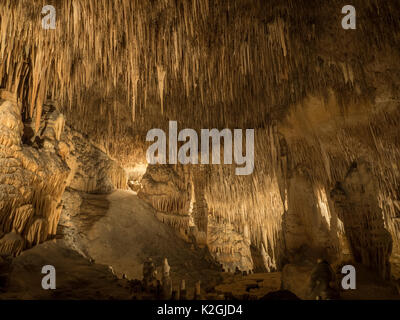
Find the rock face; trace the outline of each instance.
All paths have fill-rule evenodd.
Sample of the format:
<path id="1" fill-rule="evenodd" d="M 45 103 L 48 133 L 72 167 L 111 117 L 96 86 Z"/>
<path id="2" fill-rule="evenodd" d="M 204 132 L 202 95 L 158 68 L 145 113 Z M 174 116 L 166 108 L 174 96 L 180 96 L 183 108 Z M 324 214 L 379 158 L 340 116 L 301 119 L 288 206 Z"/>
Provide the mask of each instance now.
<path id="1" fill-rule="evenodd" d="M 81 134 L 69 128 L 66 128 L 65 139 L 69 145 L 73 146 L 72 154 L 75 162 L 73 165 L 75 169 L 73 178 L 69 185 L 70 188 L 80 191 L 90 193 L 109 193 L 116 189 L 127 189 L 127 180 L 125 172 L 116 161 L 113 160 L 101 150 L 88 141 L 90 140 Z"/>
<path id="2" fill-rule="evenodd" d="M 79 220 L 79 216 L 82 212 L 81 207 L 84 201 L 80 192 L 67 188 L 64 193 L 62 198 L 63 208 L 60 218 L 57 233 L 63 237 L 65 242 L 73 249 L 78 252 L 83 256 L 86 256 L 77 240 L 80 239 L 80 236 L 82 228 L 81 224 L 76 221 Z"/>
<path id="3" fill-rule="evenodd" d="M 162 221 L 173 228 L 188 241 L 200 247 L 206 246 L 215 260 L 222 265 L 225 270 L 233 272 L 237 269 L 247 272 L 253 270 L 253 264 L 250 247 L 250 239 L 242 234 L 229 222 L 224 223 L 214 218 L 210 217 L 205 196 L 206 177 L 208 173 L 204 167 L 194 168 L 190 176 L 181 170 L 168 166 L 149 166 L 141 181 L 142 187 L 137 196 L 145 200 L 157 210 L 157 217 Z"/>
<path id="4" fill-rule="evenodd" d="M 393 241 L 391 234 L 385 227 L 385 222 L 377 198 L 374 197 L 377 187 L 368 164 L 362 161 L 358 161 L 353 163 L 343 182 L 338 184 L 332 192 L 332 197 L 335 201 L 336 208 L 339 215 L 344 224 L 346 233 L 348 237 L 355 260 L 378 271 L 384 279 L 390 280 L 391 273 L 389 259 L 392 253 Z"/>
<path id="5" fill-rule="evenodd" d="M 51 116 L 52 121 L 48 121 L 45 129 L 42 133 L 40 138 L 44 143 L 42 148 L 34 148 L 22 144 L 22 137 L 24 128 L 21 118 L 20 108 L 15 98 L 15 101 L 5 100 L 0 100 L 0 160 L 1 164 L 0 187 L 0 254 L 11 255 L 19 254 L 23 249 L 31 247 L 55 235 L 59 218 L 62 210 L 61 199 L 70 170 L 59 154 L 60 133 L 63 129 L 63 120 L 54 112 Z"/>
<path id="6" fill-rule="evenodd" d="M 182 168 L 165 165 L 149 166 L 141 181 L 142 187 L 138 194 L 138 196 L 146 201 L 156 210 L 158 219 L 165 223 L 177 231 L 180 236 L 197 246 L 202 247 L 207 246 L 215 260 L 223 265 L 225 270 L 234 272 L 238 266 L 240 270 L 246 271 L 250 271 L 253 266 L 250 250 L 250 244 L 243 240 L 243 236 L 235 231 L 233 225 L 224 225 L 220 224 L 214 219 L 210 220 L 205 195 L 206 172 L 204 167 L 194 169 L 190 174 L 184 171 Z"/>
<path id="7" fill-rule="evenodd" d="M 158 219 L 177 230 L 182 237 L 188 239 L 190 231 L 190 217 L 189 213 L 190 209 L 192 192 L 190 184 L 186 182 L 184 170 L 175 170 L 172 166 L 166 165 L 159 166 L 149 165 L 141 181 L 142 188 L 138 193 L 139 198 L 143 199 L 153 207 L 157 212 Z"/>
<path id="8" fill-rule="evenodd" d="M 207 245 L 211 253 L 215 260 L 222 264 L 225 271 L 234 273 L 237 269 L 248 272 L 252 271 L 254 266 L 250 248 L 251 243 L 249 238 L 247 238 L 235 230 L 234 226 L 229 223 L 222 223 L 215 220 L 215 218 L 210 218 L 208 222 L 207 239 Z"/>
<path id="9" fill-rule="evenodd" d="M 157 211 L 164 212 L 173 212 L 176 214 L 185 215 L 189 212 L 190 198 L 190 190 L 188 185 L 184 183 L 184 172 L 176 170 L 171 166 L 157 166 L 153 165 L 148 167 L 146 172 L 142 179 L 143 189 L 138 194 L 139 197 L 144 199 L 152 205 Z"/>
<path id="10" fill-rule="evenodd" d="M 67 186 L 76 190 L 88 192 L 110 192 L 118 188 L 126 188 L 126 179 L 124 170 L 104 153 L 95 147 L 81 135 L 65 126 L 64 117 L 52 105 L 45 105 L 43 109 L 42 121 L 36 134 L 31 126 L 22 122 L 20 106 L 17 100 L 12 94 L 2 91 L 0 96 L 8 99 L 0 99 L 0 251 L 0 255 L 17 255 L 24 249 L 38 244 L 56 235 L 57 229 L 64 202 L 68 207 L 79 206 L 79 200 L 73 201 L 67 196 L 63 198 L 64 192 Z"/>
<path id="11" fill-rule="evenodd" d="M 290 185 L 288 189 L 288 203 L 291 204 L 284 216 L 283 230 L 284 230 L 287 253 L 289 257 L 294 257 L 297 251 L 306 246 L 313 248 L 317 256 L 337 256 L 339 249 L 339 238 L 343 233 L 340 222 L 334 211 L 329 211 L 329 196 L 322 190 L 316 188 L 302 175 L 297 174 L 289 180 Z"/>

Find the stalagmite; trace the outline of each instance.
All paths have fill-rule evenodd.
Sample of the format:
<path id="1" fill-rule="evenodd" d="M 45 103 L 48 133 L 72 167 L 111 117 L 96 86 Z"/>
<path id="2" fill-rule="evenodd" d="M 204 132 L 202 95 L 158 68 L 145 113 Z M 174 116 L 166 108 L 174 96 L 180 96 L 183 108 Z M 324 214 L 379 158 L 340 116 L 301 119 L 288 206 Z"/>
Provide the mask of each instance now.
<path id="1" fill-rule="evenodd" d="M 199 280 L 197 283 L 196 281 L 194 296 L 194 300 L 201 300 L 202 296 L 201 298 L 201 283 Z"/>
<path id="2" fill-rule="evenodd" d="M 186 285 L 185 280 L 182 280 L 180 284 L 179 291 L 179 300 L 187 300 L 187 296 Z"/>
<path id="3" fill-rule="evenodd" d="M 156 275 L 157 273 L 156 268 L 152 259 L 150 258 L 149 258 L 144 262 L 143 267 L 143 281 L 145 285 L 146 288 L 155 287 L 156 280 Z"/>
<path id="4" fill-rule="evenodd" d="M 172 281 L 170 275 L 170 266 L 169 266 L 167 258 L 164 259 L 163 268 L 162 280 L 163 294 L 163 299 L 167 300 L 171 299 L 172 293 Z"/>

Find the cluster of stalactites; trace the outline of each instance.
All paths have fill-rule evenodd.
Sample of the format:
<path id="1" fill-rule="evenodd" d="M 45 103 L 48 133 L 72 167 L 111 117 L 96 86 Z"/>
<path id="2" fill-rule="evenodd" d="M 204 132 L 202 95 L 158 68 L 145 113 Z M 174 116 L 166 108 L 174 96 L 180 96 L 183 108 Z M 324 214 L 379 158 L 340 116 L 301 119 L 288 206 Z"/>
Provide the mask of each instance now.
<path id="1" fill-rule="evenodd" d="M 28 119 L 37 114 L 35 127 L 39 127 L 42 107 L 47 97 L 60 101 L 61 106 L 69 106 L 66 110 L 67 119 L 77 128 L 104 137 L 138 127 L 144 122 L 169 118 L 185 121 L 189 126 L 204 125 L 261 125 L 270 118 L 281 117 L 285 107 L 313 92 L 324 92 L 327 87 L 342 91 L 343 102 L 355 93 L 366 94 L 371 91 L 365 86 L 363 65 L 366 59 L 383 48 L 396 45 L 398 41 L 390 30 L 398 27 L 399 7 L 382 0 L 355 1 L 359 15 L 370 18 L 362 22 L 366 25 L 350 35 L 341 28 L 341 1 L 322 2 L 322 1 L 275 0 L 267 4 L 260 0 L 256 1 L 167 0 L 159 1 L 102 0 L 98 1 L 67 0 L 56 3 L 56 30 L 43 30 L 41 21 L 42 1 L 16 0 L 4 0 L 0 5 L 0 33 L 2 37 L 0 44 L 0 85 L 24 98 L 24 114 Z M 329 39 L 338 46 L 330 49 L 324 45 Z M 383 25 L 378 27 L 373 22 L 379 17 Z M 333 33 L 338 39 L 331 39 Z M 364 39 L 372 39 L 368 44 Z M 346 48 L 346 56 L 341 49 Z"/>
<path id="2" fill-rule="evenodd" d="M 255 138 L 256 149 L 255 158 L 255 170 L 251 176 L 235 176 L 233 166 L 220 165 L 212 167 L 210 176 L 206 183 L 205 196 L 209 211 L 215 218 L 217 224 L 226 224 L 233 225 L 237 232 L 243 236 L 249 244 L 252 244 L 260 250 L 266 251 L 276 265 L 282 256 L 284 248 L 282 229 L 282 218 L 285 211 L 285 199 L 282 193 L 285 186 L 280 186 L 282 175 L 279 171 L 281 163 L 278 139 L 275 135 L 273 127 L 266 130 L 259 130 Z M 229 251 L 228 247 L 224 249 Z"/>

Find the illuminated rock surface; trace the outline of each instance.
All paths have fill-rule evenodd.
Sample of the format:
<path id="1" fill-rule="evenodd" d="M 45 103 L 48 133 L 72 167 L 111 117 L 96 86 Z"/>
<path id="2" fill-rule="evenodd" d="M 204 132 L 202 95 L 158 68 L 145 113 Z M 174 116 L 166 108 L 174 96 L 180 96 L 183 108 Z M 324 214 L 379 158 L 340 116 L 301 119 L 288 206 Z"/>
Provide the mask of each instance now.
<path id="1" fill-rule="evenodd" d="M 41 1 L 3 0 L 0 5 L 0 202 L 0 255 L 16 256 L 56 237 L 62 237 L 68 247 L 82 256 L 112 266 L 118 276 L 140 277 L 141 264 L 152 255 L 160 264 L 167 255 L 172 275 L 177 271 L 177 280 L 198 281 L 217 265 L 226 271 L 268 273 L 292 271 L 290 290 L 303 299 L 304 269 L 311 268 L 318 258 L 327 259 L 334 267 L 346 263 L 368 268 L 390 289 L 400 280 L 400 130 L 400 21 L 399 1 L 356 0 L 352 3 L 357 11 L 357 30 L 345 30 L 341 27 L 343 1 L 264 0 L 176 0 L 150 1 L 138 0 L 56 1 L 57 25 L 56 30 L 43 30 L 40 21 Z M 146 165 L 146 133 L 155 127 L 167 131 L 169 121 L 177 121 L 179 128 L 255 129 L 254 172 L 247 176 L 235 176 L 235 165 Z M 373 297 L 366 291 L 358 297 Z"/>

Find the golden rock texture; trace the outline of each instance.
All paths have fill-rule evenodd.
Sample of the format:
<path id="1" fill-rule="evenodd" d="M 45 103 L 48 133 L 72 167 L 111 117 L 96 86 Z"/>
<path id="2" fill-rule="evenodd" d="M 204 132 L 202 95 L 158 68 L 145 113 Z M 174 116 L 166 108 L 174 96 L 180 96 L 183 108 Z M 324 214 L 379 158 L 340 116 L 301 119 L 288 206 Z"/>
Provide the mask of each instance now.
<path id="1" fill-rule="evenodd" d="M 0 100 L 0 128 L 2 140 L 0 146 L 0 160 L 2 164 L 1 168 L 0 195 L 1 203 L 0 208 L 0 230 L 2 235 L 0 241 L 0 253 L 5 254 L 18 254 L 23 250 L 39 243 L 56 234 L 56 230 L 62 207 L 60 202 L 70 170 L 66 164 L 54 151 L 47 148 L 39 149 L 22 145 L 23 124 L 21 120 L 20 106 L 16 103 L 8 100 Z M 62 130 L 62 125 L 57 121 L 53 123 L 49 122 L 47 129 L 44 135 L 53 146 L 57 145 L 57 135 L 50 136 L 49 132 L 57 133 Z"/>
<path id="2" fill-rule="evenodd" d="M 86 141 L 81 140 L 82 136 L 68 128 L 64 132 L 64 117 L 56 110 L 49 109 L 43 110 L 44 114 L 37 135 L 31 139 L 32 145 L 23 144 L 21 140 L 26 139 L 24 132 L 29 132 L 29 125 L 24 126 L 21 119 L 20 106 L 15 99 L 10 99 L 14 101 L 0 99 L 0 129 L 1 133 L 0 152 L 1 173 L 0 178 L 0 253 L 6 255 L 17 255 L 24 249 L 29 248 L 55 236 L 62 209 L 62 197 L 67 186 L 87 192 L 109 192 L 117 188 L 126 188 L 126 179 L 124 170 L 101 151 Z M 9 93 L 2 92 L 2 97 L 6 97 Z"/>

